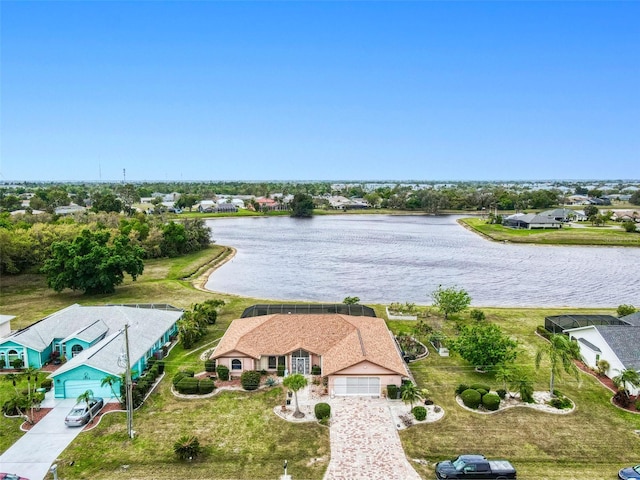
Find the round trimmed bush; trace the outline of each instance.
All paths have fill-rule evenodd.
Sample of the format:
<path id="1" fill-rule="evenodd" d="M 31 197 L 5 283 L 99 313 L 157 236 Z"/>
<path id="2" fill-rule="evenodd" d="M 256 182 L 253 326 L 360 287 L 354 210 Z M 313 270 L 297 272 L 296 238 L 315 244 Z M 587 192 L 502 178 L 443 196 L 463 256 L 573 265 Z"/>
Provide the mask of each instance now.
<path id="1" fill-rule="evenodd" d="M 455 392 L 457 396 L 458 395 L 461 395 L 463 391 L 464 391 L 470 388 L 468 385 L 464 384 L 459 384 L 456 388 Z"/>
<path id="2" fill-rule="evenodd" d="M 387 386 L 387 397 L 390 399 L 397 399 L 398 397 L 398 388 L 396 385 L 390 384 L 388 385 Z"/>
<path id="3" fill-rule="evenodd" d="M 255 390 L 260 386 L 261 375 L 259 371 L 246 371 L 241 374 L 241 384 L 244 389 L 250 391 Z"/>
<path id="4" fill-rule="evenodd" d="M 230 380 L 229 379 L 229 368 L 224 365 L 218 365 L 216 368 L 216 372 L 219 380 L 224 381 Z"/>
<path id="5" fill-rule="evenodd" d="M 325 403 L 319 403 L 315 405 L 314 410 L 315 415 L 318 420 L 322 420 L 326 418 L 329 418 L 331 414 L 331 408 L 329 404 Z"/>
<path id="6" fill-rule="evenodd" d="M 460 395 L 463 402 L 468 408 L 477 409 L 481 402 L 481 394 L 476 390 L 470 388 L 464 391 Z"/>
<path id="7" fill-rule="evenodd" d="M 198 387 L 198 392 L 201 394 L 208 394 L 214 391 L 215 387 L 214 381 L 210 379 L 206 378 L 199 380 Z"/>
<path id="8" fill-rule="evenodd" d="M 482 398 L 482 403 L 485 408 L 490 411 L 494 411 L 498 410 L 500 403 L 501 399 L 497 394 L 493 393 L 486 393 Z"/>
<path id="9" fill-rule="evenodd" d="M 427 415 L 427 411 L 425 407 L 420 406 L 416 406 L 412 409 L 412 413 L 414 417 L 417 421 L 422 421 L 426 419 Z"/>
<path id="10" fill-rule="evenodd" d="M 472 384 L 469 388 L 476 390 L 484 390 L 487 392 L 489 392 L 491 390 L 489 385 L 477 383 L 476 384 Z"/>
<path id="11" fill-rule="evenodd" d="M 176 388 L 179 393 L 186 394 L 198 394 L 198 387 L 199 383 L 198 379 L 191 377 L 184 377 L 177 383 Z"/>
<path id="12" fill-rule="evenodd" d="M 484 389 L 476 389 L 477 392 L 478 390 L 478 394 L 479 392 L 481 396 L 482 396 L 486 395 L 488 392 L 488 390 Z"/>

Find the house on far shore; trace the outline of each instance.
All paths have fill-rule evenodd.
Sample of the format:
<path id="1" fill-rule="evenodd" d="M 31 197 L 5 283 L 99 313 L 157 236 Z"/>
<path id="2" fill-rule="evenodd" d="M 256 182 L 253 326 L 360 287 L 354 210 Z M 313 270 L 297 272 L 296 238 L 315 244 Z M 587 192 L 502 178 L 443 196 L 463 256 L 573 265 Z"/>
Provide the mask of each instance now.
<path id="1" fill-rule="evenodd" d="M 539 214 L 525 214 L 520 213 L 508 216 L 503 219 L 503 225 L 507 227 L 519 229 L 542 229 L 553 228 L 557 229 L 562 228 L 563 222 L 552 217 Z"/>
<path id="2" fill-rule="evenodd" d="M 239 319 L 233 320 L 211 357 L 219 365 L 227 366 L 232 376 L 237 376 L 248 370 L 263 370 L 276 374 L 279 368 L 286 373 L 317 374 L 327 379 L 329 392 L 333 396 L 382 396 L 388 384 L 401 385 L 402 380 L 411 377 L 394 337 L 387 327 L 383 319 L 376 317 L 373 309 L 360 305 L 333 304 L 329 305 L 258 305 L 248 308 Z"/>
<path id="3" fill-rule="evenodd" d="M 609 315 L 562 315 L 545 317 L 545 328 L 551 332 L 566 334 L 578 343 L 584 364 L 593 369 L 597 369 L 599 360 L 606 360 L 609 364 L 608 370 L 604 372 L 607 377 L 612 378 L 620 374 L 623 370 L 630 369 L 640 372 L 640 311 L 630 315 L 619 318 Z M 632 395 L 640 394 L 640 389 L 630 389 Z"/>
<path id="4" fill-rule="evenodd" d="M 126 365 L 123 360 L 126 351 L 124 328 L 128 324 L 129 351 L 134 378 L 140 375 L 147 366 L 149 357 L 162 358 L 168 348 L 168 344 L 177 332 L 176 322 L 184 315 L 182 310 L 163 304 L 86 306 L 74 304 L 47 317 L 27 327 L 0 338 L 0 359 L 4 360 L 5 368 L 11 368 L 13 360 L 20 359 L 24 365 L 40 368 L 49 363 L 66 360 L 51 376 L 56 398 L 76 398 L 87 390 L 92 390 L 94 395 L 107 398 L 113 396 L 112 388 L 100 384 L 109 374 L 119 378 L 125 373 Z M 119 379 L 113 390 L 119 392 Z"/>

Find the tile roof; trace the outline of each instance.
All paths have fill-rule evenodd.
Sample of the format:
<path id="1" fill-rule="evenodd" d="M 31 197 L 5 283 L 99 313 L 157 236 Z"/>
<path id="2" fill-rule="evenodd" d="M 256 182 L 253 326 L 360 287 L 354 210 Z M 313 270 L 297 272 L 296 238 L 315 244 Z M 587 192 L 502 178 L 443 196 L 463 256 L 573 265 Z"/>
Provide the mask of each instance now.
<path id="1" fill-rule="evenodd" d="M 298 349 L 303 349 L 322 356 L 323 375 L 330 375 L 363 361 L 368 361 L 402 375 L 409 375 L 395 342 L 383 319 L 372 317 L 352 316 L 337 314 L 274 314 L 270 315 L 237 319 L 233 321 L 211 357 L 216 359 L 232 352 L 238 352 L 256 359 L 263 355 L 284 355 Z"/>

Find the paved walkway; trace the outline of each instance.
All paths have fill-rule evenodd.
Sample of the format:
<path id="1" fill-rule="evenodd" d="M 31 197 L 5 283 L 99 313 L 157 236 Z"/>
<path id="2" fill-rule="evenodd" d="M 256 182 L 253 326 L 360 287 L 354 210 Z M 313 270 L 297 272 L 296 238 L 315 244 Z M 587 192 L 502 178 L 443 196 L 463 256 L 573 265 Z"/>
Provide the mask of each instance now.
<path id="1" fill-rule="evenodd" d="M 389 407 L 386 400 L 362 397 L 338 397 L 329 400 L 332 410 L 330 433 L 331 451 L 331 459 L 323 480 L 393 480 L 420 480 L 421 478 L 407 460 Z"/>

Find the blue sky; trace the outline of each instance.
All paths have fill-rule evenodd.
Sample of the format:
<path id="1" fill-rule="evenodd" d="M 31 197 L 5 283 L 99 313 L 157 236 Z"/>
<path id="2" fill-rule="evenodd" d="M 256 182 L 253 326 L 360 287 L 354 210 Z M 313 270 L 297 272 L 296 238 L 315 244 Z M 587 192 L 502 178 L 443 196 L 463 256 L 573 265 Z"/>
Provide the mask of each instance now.
<path id="1" fill-rule="evenodd" d="M 0 180 L 122 180 L 126 168 L 126 180 L 383 180 L 627 179 L 640 177 L 640 2 L 463 2 L 397 1 L 317 2 L 9 1 L 0 1 L 1 28 L 0 89 Z"/>

